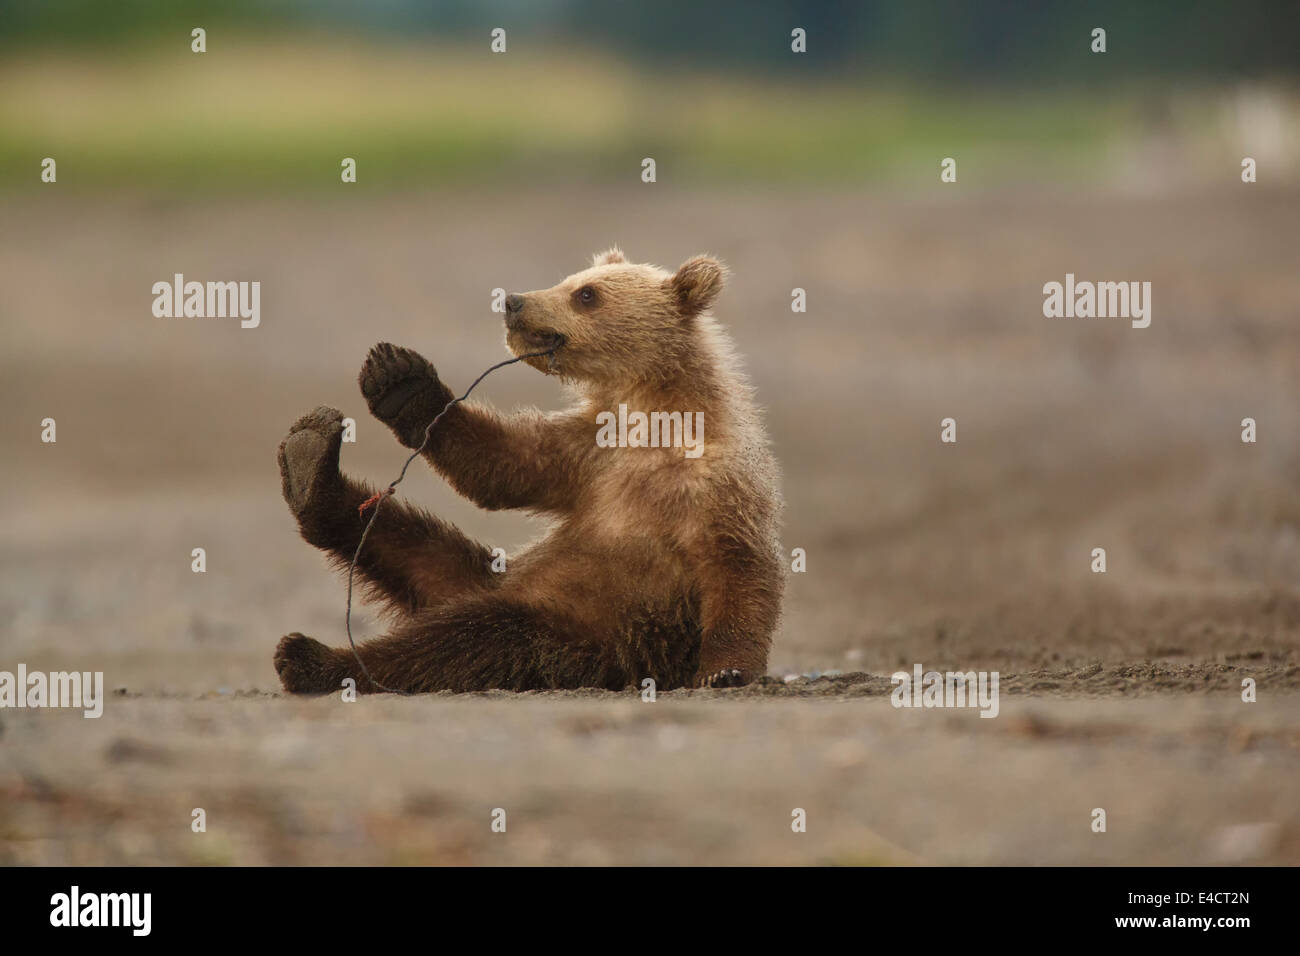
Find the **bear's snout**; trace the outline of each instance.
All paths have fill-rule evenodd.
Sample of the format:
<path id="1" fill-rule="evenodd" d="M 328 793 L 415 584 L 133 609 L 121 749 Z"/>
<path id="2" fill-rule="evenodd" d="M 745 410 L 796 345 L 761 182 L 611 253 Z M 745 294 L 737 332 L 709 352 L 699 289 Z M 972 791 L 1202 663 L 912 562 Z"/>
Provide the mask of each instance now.
<path id="1" fill-rule="evenodd" d="M 504 321 L 509 334 L 508 343 L 512 349 L 522 349 L 557 348 L 564 343 L 565 337 L 552 328 L 535 324 L 536 315 L 531 320 L 524 317 L 523 311 L 528 302 L 526 295 L 511 294 L 506 297 Z"/>
<path id="2" fill-rule="evenodd" d="M 526 319 L 523 312 L 528 302 L 527 296 L 516 294 L 509 294 L 505 300 L 505 314 L 504 319 L 507 329 L 513 332 L 523 334 L 530 338 L 547 337 L 555 334 L 551 329 L 538 326 L 536 322 L 538 316 L 534 315 Z"/>

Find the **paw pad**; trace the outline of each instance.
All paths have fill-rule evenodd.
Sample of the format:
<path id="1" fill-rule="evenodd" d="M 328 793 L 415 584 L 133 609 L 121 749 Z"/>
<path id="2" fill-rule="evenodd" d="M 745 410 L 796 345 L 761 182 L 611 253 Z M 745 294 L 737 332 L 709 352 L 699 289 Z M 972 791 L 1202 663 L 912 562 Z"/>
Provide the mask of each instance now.
<path id="1" fill-rule="evenodd" d="M 338 474 L 338 457 L 342 436 L 342 415 L 338 410 L 322 406 L 298 419 L 280 446 L 278 457 L 282 480 L 282 494 L 295 512 L 301 514 L 309 505 L 314 491 L 322 480 Z"/>

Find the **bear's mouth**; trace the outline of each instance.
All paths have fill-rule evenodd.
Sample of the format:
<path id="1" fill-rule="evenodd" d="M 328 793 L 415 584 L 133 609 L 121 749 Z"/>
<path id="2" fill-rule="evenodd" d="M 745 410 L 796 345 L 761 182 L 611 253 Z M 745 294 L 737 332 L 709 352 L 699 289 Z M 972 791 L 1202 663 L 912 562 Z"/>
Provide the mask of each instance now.
<path id="1" fill-rule="evenodd" d="M 539 349 L 557 349 L 564 344 L 564 336 L 557 332 L 545 330 L 538 331 L 528 330 L 523 333 L 524 341 L 531 347 L 535 347 Z"/>
<path id="2" fill-rule="evenodd" d="M 534 329 L 521 322 L 508 323 L 508 331 L 525 347 L 530 350 L 538 350 L 557 349 L 565 343 L 565 338 L 562 334 L 550 329 Z"/>

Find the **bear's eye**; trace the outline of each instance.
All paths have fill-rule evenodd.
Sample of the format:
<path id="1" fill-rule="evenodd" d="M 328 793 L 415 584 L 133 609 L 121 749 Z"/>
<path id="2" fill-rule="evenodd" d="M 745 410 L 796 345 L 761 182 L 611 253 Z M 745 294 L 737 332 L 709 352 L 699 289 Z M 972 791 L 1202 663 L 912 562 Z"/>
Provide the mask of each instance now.
<path id="1" fill-rule="evenodd" d="M 589 304 L 595 300 L 596 294 L 595 289 L 591 286 L 583 286 L 579 292 L 579 300 L 586 304 Z"/>

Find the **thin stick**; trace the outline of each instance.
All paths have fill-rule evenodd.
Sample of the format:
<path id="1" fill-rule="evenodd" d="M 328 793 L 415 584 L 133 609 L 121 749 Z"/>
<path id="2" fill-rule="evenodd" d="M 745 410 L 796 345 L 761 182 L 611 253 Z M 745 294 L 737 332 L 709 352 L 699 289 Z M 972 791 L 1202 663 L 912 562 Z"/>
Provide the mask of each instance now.
<path id="1" fill-rule="evenodd" d="M 345 626 L 351 650 L 363 674 L 371 686 L 385 692 L 409 695 L 410 692 L 387 687 L 372 677 L 360 656 L 351 629 L 351 617 L 355 569 L 366 540 L 378 516 L 382 501 L 395 493 L 396 487 L 404 478 L 411 462 L 423 453 L 428 444 L 433 429 L 441 418 L 456 404 L 463 402 L 480 382 L 496 369 L 531 358 L 553 355 L 559 345 L 548 350 L 524 355 L 500 362 L 486 369 L 469 387 L 464 394 L 449 401 L 426 427 L 421 445 L 406 459 L 399 475 L 385 490 L 374 495 L 359 506 L 358 510 L 360 515 L 373 505 L 374 510 L 363 531 L 349 568 Z"/>

